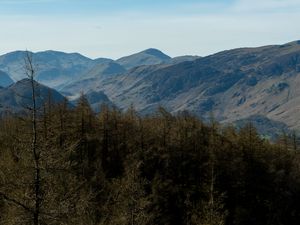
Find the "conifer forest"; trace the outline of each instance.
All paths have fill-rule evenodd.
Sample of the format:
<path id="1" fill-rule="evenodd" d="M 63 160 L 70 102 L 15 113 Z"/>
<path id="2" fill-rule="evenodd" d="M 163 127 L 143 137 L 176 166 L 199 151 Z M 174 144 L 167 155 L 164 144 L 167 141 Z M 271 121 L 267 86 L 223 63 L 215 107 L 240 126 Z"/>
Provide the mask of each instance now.
<path id="1" fill-rule="evenodd" d="M 299 224 L 300 214 L 300 157 L 295 140 L 286 136 L 274 143 L 262 139 L 251 124 L 237 131 L 234 127 L 222 127 L 214 122 L 206 124 L 187 112 L 173 115 L 161 108 L 153 115 L 141 116 L 136 113 L 133 107 L 125 112 L 103 106 L 98 114 L 92 111 L 86 99 L 82 95 L 76 107 L 70 107 L 67 101 L 59 104 L 52 104 L 50 100 L 38 109 L 31 108 L 27 114 L 2 116 L 0 123 L 0 225 L 7 225 L 45 225 L 75 224 L 86 225 L 116 224 L 141 225 L 151 224 L 162 225 L 254 225 Z"/>

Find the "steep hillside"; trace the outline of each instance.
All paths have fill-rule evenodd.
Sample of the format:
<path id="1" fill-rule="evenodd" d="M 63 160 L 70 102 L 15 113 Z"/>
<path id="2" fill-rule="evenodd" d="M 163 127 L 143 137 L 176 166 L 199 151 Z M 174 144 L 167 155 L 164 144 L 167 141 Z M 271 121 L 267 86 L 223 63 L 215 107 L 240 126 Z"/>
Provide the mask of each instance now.
<path id="1" fill-rule="evenodd" d="M 300 91 L 298 87 L 300 83 L 300 42 L 294 42 L 283 45 L 255 48 L 243 48 L 226 51 L 191 61 L 187 61 L 173 65 L 159 65 L 138 67 L 122 75 L 108 78 L 93 84 L 92 90 L 103 90 L 117 106 L 124 109 L 131 104 L 135 105 L 138 110 L 144 113 L 151 112 L 161 105 L 174 112 L 189 110 L 204 118 L 208 118 L 212 112 L 219 121 L 230 122 L 256 115 L 263 115 L 273 120 L 286 123 L 291 128 L 300 128 L 299 114 L 300 100 Z"/>
<path id="2" fill-rule="evenodd" d="M 118 64 L 113 61 L 109 61 L 109 62 L 98 63 L 88 71 L 77 78 L 61 86 L 59 89 L 60 90 L 68 95 L 73 95 L 69 93 L 71 93 L 80 94 L 78 93 L 82 92 L 86 93 L 89 89 L 93 89 L 95 84 L 96 85 L 102 80 L 111 76 L 124 73 L 126 72 L 125 68 Z"/>
<path id="3" fill-rule="evenodd" d="M 14 82 L 7 73 L 4 72 L 0 70 L 0 86 L 2 87 L 6 87 L 14 83 Z"/>
<path id="4" fill-rule="evenodd" d="M 13 113 L 25 111 L 32 106 L 32 102 L 31 98 L 32 94 L 31 83 L 29 79 L 24 79 L 17 82 L 9 87 L 0 89 L 0 114 L 8 111 Z M 55 90 L 35 82 L 37 106 L 37 109 L 41 107 L 43 103 L 49 101 L 49 97 L 53 103 L 57 103 L 65 101 L 65 97 L 64 97 L 59 93 Z"/>

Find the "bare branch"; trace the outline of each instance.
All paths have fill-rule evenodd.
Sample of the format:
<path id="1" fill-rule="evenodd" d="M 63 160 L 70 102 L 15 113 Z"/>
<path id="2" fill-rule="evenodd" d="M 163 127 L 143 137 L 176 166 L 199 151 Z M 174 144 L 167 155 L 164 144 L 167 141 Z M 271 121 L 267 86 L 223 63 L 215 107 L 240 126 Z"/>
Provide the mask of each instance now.
<path id="1" fill-rule="evenodd" d="M 29 207 L 22 203 L 8 196 L 4 193 L 0 192 L 0 196 L 5 200 L 18 206 L 31 213 L 33 213 L 33 210 Z"/>

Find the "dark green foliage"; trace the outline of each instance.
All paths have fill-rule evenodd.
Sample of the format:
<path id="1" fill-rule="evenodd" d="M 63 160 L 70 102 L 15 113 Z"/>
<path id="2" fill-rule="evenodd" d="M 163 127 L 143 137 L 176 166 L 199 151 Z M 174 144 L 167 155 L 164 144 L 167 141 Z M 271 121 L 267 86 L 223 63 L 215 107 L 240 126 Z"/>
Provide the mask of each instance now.
<path id="1" fill-rule="evenodd" d="M 188 113 L 173 116 L 162 108 L 154 115 L 146 117 L 139 117 L 133 108 L 124 113 L 110 107 L 103 106 L 99 115 L 93 112 L 83 95 L 76 108 L 69 108 L 67 102 L 55 106 L 49 101 L 41 110 L 37 123 L 37 146 L 41 154 L 41 185 L 42 195 L 40 224 L 57 224 L 112 225 L 116 224 L 141 225 L 248 225 L 297 225 L 300 218 L 300 157 L 293 141 L 285 137 L 284 145 L 280 139 L 277 144 L 272 144 L 260 138 L 253 126 L 247 125 L 238 132 L 232 127 L 222 129 L 216 124 L 206 125 Z M 0 120 L 0 224 L 31 224 L 29 211 L 33 206 L 31 188 L 33 163 L 30 152 L 31 118 L 8 116 Z"/>

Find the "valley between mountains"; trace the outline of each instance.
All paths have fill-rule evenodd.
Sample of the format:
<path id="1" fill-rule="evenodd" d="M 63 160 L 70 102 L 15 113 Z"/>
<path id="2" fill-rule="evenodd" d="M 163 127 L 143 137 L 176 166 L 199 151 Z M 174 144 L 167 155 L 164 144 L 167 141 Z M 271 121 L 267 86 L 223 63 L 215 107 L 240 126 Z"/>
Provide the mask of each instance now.
<path id="1" fill-rule="evenodd" d="M 246 121 L 253 122 L 259 130 L 268 135 L 275 135 L 287 130 L 300 130 L 300 40 L 286 44 L 265 46 L 256 48 L 242 48 L 224 51 L 204 57 L 187 55 L 173 58 L 156 49 L 150 49 L 115 60 L 104 58 L 91 59 L 76 53 L 66 53 L 54 51 L 32 53 L 37 69 L 36 79 L 40 86 L 42 99 L 46 99 L 46 95 L 51 90 L 54 101 L 63 101 L 64 97 L 68 98 L 71 102 L 75 102 L 81 93 L 85 94 L 94 110 L 98 111 L 103 103 L 125 110 L 132 105 L 143 115 L 154 113 L 160 105 L 173 113 L 178 113 L 186 110 L 207 121 L 213 115 L 216 120 L 222 123 L 234 123 L 238 126 Z M 26 77 L 24 73 L 24 51 L 16 51 L 0 56 L 0 113 L 8 110 L 21 111 L 25 101 L 20 96 L 30 95 L 30 91 L 26 90 Z"/>

